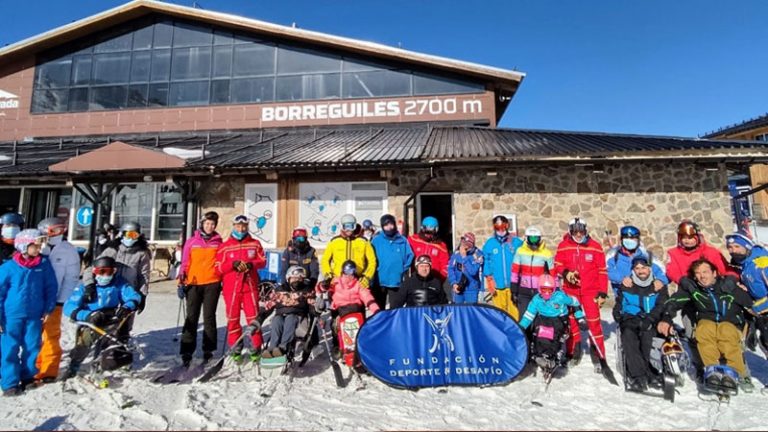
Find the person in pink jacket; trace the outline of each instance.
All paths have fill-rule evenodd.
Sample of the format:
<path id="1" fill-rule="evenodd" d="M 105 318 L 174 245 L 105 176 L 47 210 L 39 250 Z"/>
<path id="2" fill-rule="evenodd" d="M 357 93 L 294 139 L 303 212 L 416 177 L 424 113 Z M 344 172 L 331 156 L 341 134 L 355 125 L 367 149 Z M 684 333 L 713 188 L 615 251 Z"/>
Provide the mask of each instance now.
<path id="1" fill-rule="evenodd" d="M 328 288 L 328 292 L 331 300 L 331 309 L 340 317 L 357 312 L 364 313 L 366 309 L 373 315 L 379 311 L 380 309 L 369 289 L 363 288 L 360 284 L 356 274 L 356 265 L 354 261 L 348 260 L 342 266 L 342 275 L 338 277 L 333 278 Z M 318 289 L 321 294 L 324 288 L 322 284 L 318 284 Z"/>

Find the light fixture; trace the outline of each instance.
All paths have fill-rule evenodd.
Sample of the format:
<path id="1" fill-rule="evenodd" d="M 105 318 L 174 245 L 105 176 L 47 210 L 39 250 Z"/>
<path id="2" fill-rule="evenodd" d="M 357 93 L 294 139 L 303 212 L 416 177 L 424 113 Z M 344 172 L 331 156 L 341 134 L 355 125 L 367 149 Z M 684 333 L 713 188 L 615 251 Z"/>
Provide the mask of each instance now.
<path id="1" fill-rule="evenodd" d="M 143 181 L 146 182 L 151 182 L 153 181 L 153 177 L 149 175 L 147 175 L 143 177 Z"/>
<path id="2" fill-rule="evenodd" d="M 492 176 L 496 176 L 498 175 L 497 171 L 493 170 L 490 170 L 486 172 L 486 175 L 490 177 Z"/>

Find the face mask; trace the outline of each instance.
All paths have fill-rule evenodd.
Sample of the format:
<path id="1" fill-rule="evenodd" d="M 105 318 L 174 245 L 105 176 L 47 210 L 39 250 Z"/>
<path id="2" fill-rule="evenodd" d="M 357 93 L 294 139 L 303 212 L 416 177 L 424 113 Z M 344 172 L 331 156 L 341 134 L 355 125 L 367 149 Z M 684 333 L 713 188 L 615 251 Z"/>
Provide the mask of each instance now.
<path id="1" fill-rule="evenodd" d="M 48 243 L 52 246 L 56 246 L 60 244 L 63 239 L 63 237 L 62 235 L 58 235 L 60 236 L 48 237 Z"/>
<path id="2" fill-rule="evenodd" d="M 104 286 L 109 285 L 113 278 L 113 275 L 96 275 L 95 277 L 96 283 L 100 286 Z"/>
<path id="3" fill-rule="evenodd" d="M 3 238 L 8 239 L 15 239 L 16 235 L 20 232 L 20 227 L 16 226 L 4 226 L 0 232 L 0 234 Z"/>
<path id="4" fill-rule="evenodd" d="M 636 250 L 639 244 L 638 240 L 629 238 L 624 238 L 626 239 L 622 239 L 622 244 L 624 248 L 630 251 Z"/>
<path id="5" fill-rule="evenodd" d="M 497 231 L 499 230 L 495 231 L 495 235 L 500 238 L 506 236 L 507 232 L 506 230 L 502 231 Z"/>
<path id="6" fill-rule="evenodd" d="M 572 236 L 572 238 L 575 242 L 579 244 L 583 244 L 587 242 L 588 237 L 586 235 L 582 237 L 581 240 L 578 240 Z"/>
<path id="7" fill-rule="evenodd" d="M 389 229 L 383 229 L 382 232 L 388 237 L 393 237 L 397 233 L 397 229 L 394 227 L 393 227 Z"/>
<path id="8" fill-rule="evenodd" d="M 244 232 L 234 231 L 233 230 L 232 235 L 233 237 L 238 240 L 243 240 L 245 237 L 247 233 Z"/>
<path id="9" fill-rule="evenodd" d="M 131 239 L 123 237 L 121 241 L 123 245 L 130 248 L 131 247 L 135 244 L 137 240 L 135 239 Z"/>
<path id="10" fill-rule="evenodd" d="M 731 253 L 731 264 L 739 266 L 747 259 L 748 255 L 744 254 L 736 253 Z"/>

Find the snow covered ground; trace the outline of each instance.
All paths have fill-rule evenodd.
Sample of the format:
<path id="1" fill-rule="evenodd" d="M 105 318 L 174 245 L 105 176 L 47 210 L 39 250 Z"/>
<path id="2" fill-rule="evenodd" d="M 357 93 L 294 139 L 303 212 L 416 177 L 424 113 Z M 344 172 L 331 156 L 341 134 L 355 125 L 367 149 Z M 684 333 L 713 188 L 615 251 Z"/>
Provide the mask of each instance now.
<path id="1" fill-rule="evenodd" d="M 531 376 L 503 387 L 485 388 L 450 388 L 444 393 L 434 389 L 411 391 L 393 389 L 368 376 L 363 377 L 367 388 L 356 392 L 354 383 L 345 389 L 337 388 L 322 348 L 315 347 L 315 355 L 289 385 L 287 377 L 261 377 L 255 368 L 239 372 L 224 369 L 221 374 L 232 373 L 227 379 L 204 383 L 160 385 L 151 383 L 149 379 L 177 362 L 178 342 L 173 342 L 178 301 L 174 294 L 153 293 L 146 312 L 136 318 L 135 335 L 148 357 L 136 361 L 133 376 L 120 380 L 108 389 L 99 390 L 81 380 L 66 385 L 77 393 L 64 392 L 65 383 L 54 383 L 32 390 L 17 398 L 0 398 L 0 429 L 71 430 L 261 429 L 278 430 L 399 430 L 618 429 L 664 430 L 765 429 L 764 410 L 766 399 L 759 391 L 734 397 L 728 406 L 699 400 L 695 386 L 688 380 L 673 404 L 656 397 L 625 393 L 622 388 L 612 386 L 601 376 L 594 373 L 587 359 L 561 379 L 554 379 L 548 393 L 543 394 L 543 378 Z M 768 366 L 762 356 L 749 352 L 748 361 L 758 385 L 768 382 Z M 607 347 L 610 365 L 614 364 L 614 324 L 609 312 L 604 310 L 604 327 L 608 332 Z M 220 336 L 224 331 L 223 306 L 219 305 Z M 72 331 L 65 331 L 66 349 L 72 346 Z M 136 406 L 121 408 L 125 402 L 135 400 Z"/>

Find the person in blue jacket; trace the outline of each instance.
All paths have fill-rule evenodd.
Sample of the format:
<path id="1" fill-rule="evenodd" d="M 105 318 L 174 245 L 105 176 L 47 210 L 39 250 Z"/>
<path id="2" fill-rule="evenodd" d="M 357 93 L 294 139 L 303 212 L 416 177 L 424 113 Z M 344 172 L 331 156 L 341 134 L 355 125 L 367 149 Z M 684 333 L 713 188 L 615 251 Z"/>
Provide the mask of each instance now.
<path id="1" fill-rule="evenodd" d="M 632 286 L 631 273 L 632 275 L 632 260 L 637 257 L 644 256 L 651 259 L 651 254 L 643 247 L 640 241 L 640 230 L 634 226 L 628 225 L 621 228 L 620 233 L 620 240 L 621 244 L 609 250 L 606 254 L 606 265 L 608 277 L 615 295 L 617 295 L 622 286 L 628 288 Z M 664 267 L 657 260 L 649 259 L 652 265 L 653 283 L 655 289 L 659 289 L 669 283 L 669 280 L 665 273 Z"/>
<path id="2" fill-rule="evenodd" d="M 97 259 L 93 262 L 92 271 L 96 284 L 96 289 L 92 296 L 87 294 L 83 284 L 76 288 L 63 307 L 63 314 L 74 321 L 86 321 L 111 333 L 115 333 L 116 328 L 127 316 L 138 308 L 142 299 L 141 294 L 116 273 L 117 265 L 114 258 L 105 256 Z M 86 326 L 79 326 L 76 335 L 76 341 L 75 346 L 70 353 L 70 363 L 65 377 L 70 378 L 76 376 L 80 366 L 87 356 L 93 344 L 98 341 L 110 342 Z"/>
<path id="3" fill-rule="evenodd" d="M 451 257 L 448 266 L 448 281 L 453 293 L 453 302 L 457 304 L 472 304 L 477 303 L 480 289 L 480 269 L 482 268 L 484 260 L 483 252 L 478 249 L 475 244 L 475 235 L 470 232 L 463 234 L 460 240 L 459 247 Z"/>
<path id="4" fill-rule="evenodd" d="M 511 269 L 514 256 L 518 248 L 523 245 L 523 240 L 509 232 L 509 219 L 502 215 L 498 215 L 493 218 L 494 234 L 486 241 L 482 249 L 484 257 L 483 272 L 485 279 L 485 289 L 492 295 L 494 304 L 506 312 L 510 310 L 509 304 L 514 305 L 510 289 L 512 284 L 511 277 Z"/>
<path id="5" fill-rule="evenodd" d="M 395 217 L 390 214 L 384 214 L 380 220 L 381 231 L 372 238 L 371 243 L 375 253 L 377 262 L 376 285 L 379 290 L 371 290 L 380 308 L 384 309 L 388 299 L 390 305 L 402 303 L 405 299 L 401 296 L 405 293 L 400 290 L 404 274 L 409 268 L 414 258 L 413 250 L 405 237 L 400 234 L 397 230 Z"/>
<path id="6" fill-rule="evenodd" d="M 768 252 L 764 247 L 757 245 L 748 237 L 741 232 L 737 232 L 726 236 L 726 246 L 731 258 L 731 265 L 740 268 L 740 281 L 747 289 L 754 302 L 753 308 L 754 316 L 754 325 L 750 325 L 751 328 L 747 338 L 747 346 L 754 350 L 757 340 L 755 340 L 756 334 L 759 330 L 759 342 L 763 351 L 768 354 Z"/>
<path id="7" fill-rule="evenodd" d="M 55 307 L 58 285 L 53 268 L 48 259 L 40 254 L 43 235 L 38 229 L 28 229 L 22 231 L 15 237 L 14 244 L 16 251 L 11 259 L 0 266 L 0 324 L 2 352 L 2 378 L 0 382 L 4 396 L 14 396 L 20 394 L 26 386 L 34 383 L 34 378 L 38 371 L 36 363 L 42 340 L 42 324 Z"/>

